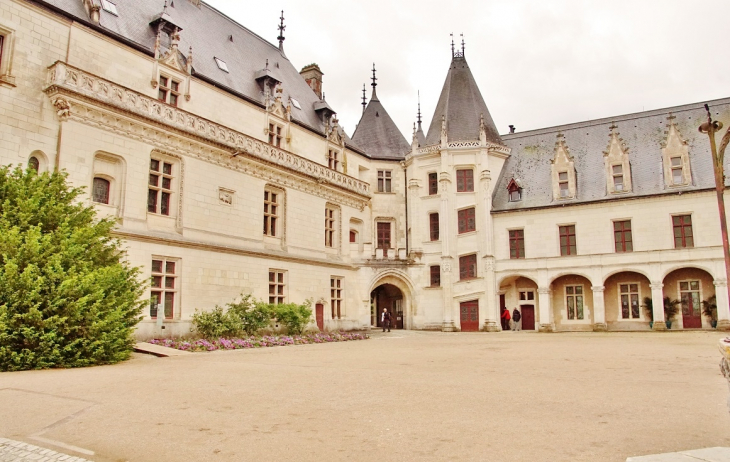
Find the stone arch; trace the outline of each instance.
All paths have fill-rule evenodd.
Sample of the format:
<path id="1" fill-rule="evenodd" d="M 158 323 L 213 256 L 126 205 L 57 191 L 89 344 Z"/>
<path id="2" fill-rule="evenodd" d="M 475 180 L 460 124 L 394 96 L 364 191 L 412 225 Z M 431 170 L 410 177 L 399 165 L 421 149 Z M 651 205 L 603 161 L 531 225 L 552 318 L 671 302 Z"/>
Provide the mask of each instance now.
<path id="1" fill-rule="evenodd" d="M 512 278 L 523 278 L 528 279 L 535 283 L 537 285 L 539 285 L 536 278 L 527 275 L 523 273 L 510 273 L 503 276 L 499 279 L 497 281 L 497 287 L 499 288 L 502 284 L 505 281 Z"/>
<path id="2" fill-rule="evenodd" d="M 413 329 L 413 319 L 415 312 L 414 300 L 415 288 L 409 276 L 403 271 L 395 269 L 388 269 L 375 275 L 369 287 L 368 294 L 369 299 L 373 292 L 380 287 L 387 284 L 394 286 L 401 291 L 403 299 L 403 312 L 404 316 L 403 325 L 404 329 Z"/>
<path id="3" fill-rule="evenodd" d="M 711 277 L 715 278 L 714 271 L 710 267 L 701 264 L 693 263 L 684 264 L 678 263 L 670 267 L 664 271 L 661 277 L 662 280 L 666 279 L 666 277 L 675 271 L 683 269 L 696 269 L 704 271 L 708 273 Z"/>
<path id="4" fill-rule="evenodd" d="M 44 152 L 40 150 L 33 150 L 30 154 L 23 168 L 28 168 L 32 159 L 35 158 L 38 162 L 38 173 L 43 173 L 48 171 L 49 162 L 48 164 L 48 158 Z"/>
<path id="5" fill-rule="evenodd" d="M 576 271 L 572 269 L 567 269 L 567 270 L 556 273 L 550 275 L 549 285 L 553 285 L 554 281 L 562 277 L 574 275 L 575 276 L 580 276 L 588 280 L 591 284 L 595 285 L 592 277 L 588 274 L 580 271 Z"/>
<path id="6" fill-rule="evenodd" d="M 610 271 L 602 275 L 603 283 L 604 285 L 609 278 L 617 274 L 628 272 L 636 273 L 646 277 L 650 282 L 652 279 L 651 275 L 646 271 L 642 269 L 636 268 L 630 267 L 632 268 L 621 268 Z"/>

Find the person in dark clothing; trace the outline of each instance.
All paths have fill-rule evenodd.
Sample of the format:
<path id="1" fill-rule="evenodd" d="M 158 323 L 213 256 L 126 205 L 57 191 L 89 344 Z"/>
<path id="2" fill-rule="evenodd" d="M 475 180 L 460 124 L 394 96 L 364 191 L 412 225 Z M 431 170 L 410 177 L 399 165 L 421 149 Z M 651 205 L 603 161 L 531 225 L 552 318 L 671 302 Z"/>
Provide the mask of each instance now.
<path id="1" fill-rule="evenodd" d="M 384 308 L 382 315 L 382 320 L 381 318 L 383 328 L 383 332 L 385 332 L 387 327 L 388 332 L 390 332 L 391 324 L 391 314 L 392 313 L 388 312 L 387 308 Z"/>
<path id="2" fill-rule="evenodd" d="M 520 326 L 519 322 L 521 318 L 521 314 L 519 310 L 515 308 L 512 314 L 512 318 L 513 322 L 512 329 L 514 331 L 518 331 L 520 330 Z"/>

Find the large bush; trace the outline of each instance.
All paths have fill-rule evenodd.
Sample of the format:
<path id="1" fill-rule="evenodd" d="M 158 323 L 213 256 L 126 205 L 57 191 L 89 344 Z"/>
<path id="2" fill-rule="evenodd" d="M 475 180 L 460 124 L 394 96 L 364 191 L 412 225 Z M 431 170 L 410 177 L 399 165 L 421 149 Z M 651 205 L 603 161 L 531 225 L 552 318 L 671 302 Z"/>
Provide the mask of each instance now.
<path id="1" fill-rule="evenodd" d="M 0 172 L 0 369 L 5 371 L 59 367 L 75 367 L 111 363 L 129 358 L 134 342 L 132 335 L 146 301 L 140 300 L 145 286 L 138 280 L 139 272 L 126 263 L 118 241 L 109 235 L 115 223 L 112 219 L 97 219 L 93 208 L 80 203 L 82 189 L 70 187 L 66 182 L 66 175 L 59 173 L 38 174 L 34 171 L 1 167 Z"/>
<path id="2" fill-rule="evenodd" d="M 311 318 L 312 314 L 312 310 L 309 308 L 311 305 L 311 301 L 307 300 L 304 304 L 300 305 L 292 303 L 286 304 L 271 305 L 271 308 L 274 318 L 287 328 L 287 332 L 291 335 L 296 335 L 301 334 Z"/>

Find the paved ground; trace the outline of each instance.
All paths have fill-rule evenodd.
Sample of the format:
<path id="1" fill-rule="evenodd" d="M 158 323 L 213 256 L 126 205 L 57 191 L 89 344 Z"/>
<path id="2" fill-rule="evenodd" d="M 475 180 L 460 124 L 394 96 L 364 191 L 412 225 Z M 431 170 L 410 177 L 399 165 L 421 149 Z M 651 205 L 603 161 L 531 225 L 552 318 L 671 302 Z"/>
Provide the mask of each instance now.
<path id="1" fill-rule="evenodd" d="M 718 333 L 702 332 L 575 334 L 391 332 L 366 341 L 194 354 L 167 358 L 139 355 L 124 364 L 105 367 L 0 374 L 0 436 L 49 448 L 95 461 L 246 461 L 250 460 L 465 461 L 623 461 L 630 456 L 730 445 L 730 418 L 726 405 L 728 383 L 719 375 Z"/>

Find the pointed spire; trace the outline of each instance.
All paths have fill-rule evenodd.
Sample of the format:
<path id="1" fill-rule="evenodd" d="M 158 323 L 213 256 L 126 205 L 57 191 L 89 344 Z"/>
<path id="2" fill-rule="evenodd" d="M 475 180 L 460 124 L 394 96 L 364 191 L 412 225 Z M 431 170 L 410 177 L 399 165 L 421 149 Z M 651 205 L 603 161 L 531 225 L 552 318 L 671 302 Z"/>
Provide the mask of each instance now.
<path id="1" fill-rule="evenodd" d="M 371 100 L 378 100 L 376 93 L 376 89 L 377 83 L 376 84 L 377 79 L 376 74 L 375 64 L 373 63 L 372 73 L 373 75 L 371 79 L 372 81 L 371 85 L 372 87 L 372 93 Z"/>
<path id="2" fill-rule="evenodd" d="M 420 95 L 420 90 L 418 90 L 418 107 L 417 118 L 418 130 L 421 130 L 422 119 L 421 114 Z"/>
<path id="3" fill-rule="evenodd" d="M 461 48 L 462 58 L 464 55 L 465 51 L 465 47 L 464 34 L 462 33 L 460 34 L 462 39 L 461 44 Z"/>
<path id="4" fill-rule="evenodd" d="M 363 113 L 365 112 L 366 107 L 367 103 L 366 92 L 366 84 L 364 83 L 363 82 L 362 99 Z"/>
<path id="5" fill-rule="evenodd" d="M 451 41 L 452 59 L 455 55 L 455 46 L 453 38 L 453 33 L 450 33 Z"/>
<path id="6" fill-rule="evenodd" d="M 285 39 L 284 34 L 286 27 L 284 24 L 284 12 L 282 9 L 281 14 L 280 20 L 280 24 L 278 27 L 279 32 L 279 36 L 277 38 L 279 42 L 279 49 L 283 54 L 284 50 L 283 43 Z"/>

